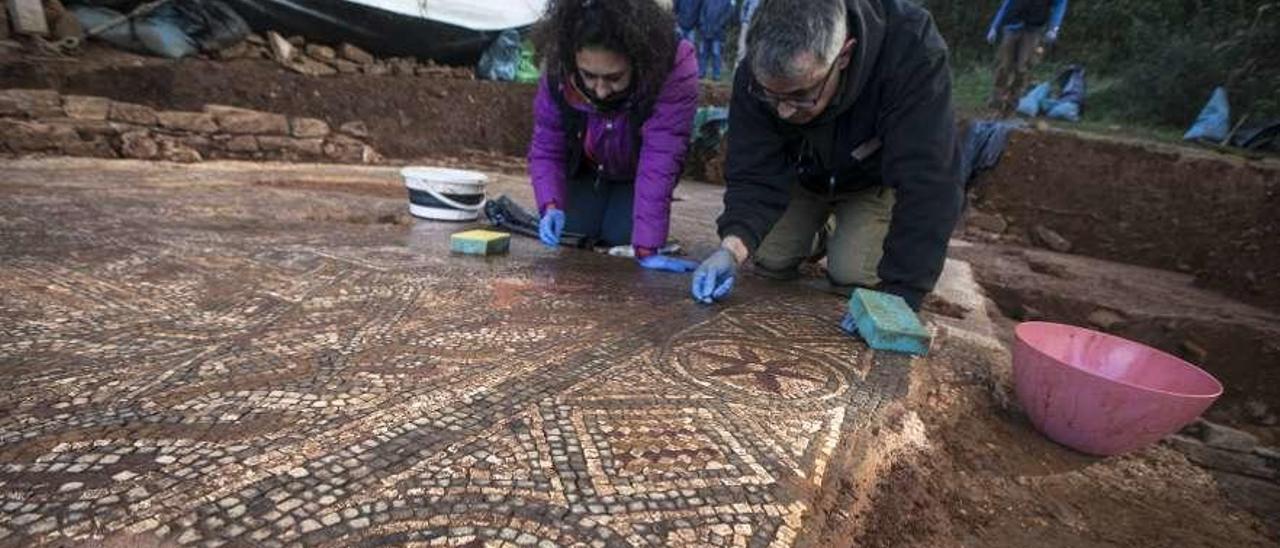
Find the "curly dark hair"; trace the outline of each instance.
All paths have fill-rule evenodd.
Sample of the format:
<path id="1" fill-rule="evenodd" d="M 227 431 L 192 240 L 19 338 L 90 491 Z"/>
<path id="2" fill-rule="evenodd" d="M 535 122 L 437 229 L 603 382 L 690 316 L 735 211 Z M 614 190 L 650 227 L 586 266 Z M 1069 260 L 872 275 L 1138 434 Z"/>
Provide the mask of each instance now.
<path id="1" fill-rule="evenodd" d="M 631 61 L 637 89 L 646 94 L 657 94 L 672 68 L 676 45 L 674 16 L 653 0 L 549 0 L 545 15 L 534 29 L 533 39 L 545 72 L 554 75 L 563 75 L 576 69 L 575 54 L 584 47 L 595 47 L 622 54 Z"/>

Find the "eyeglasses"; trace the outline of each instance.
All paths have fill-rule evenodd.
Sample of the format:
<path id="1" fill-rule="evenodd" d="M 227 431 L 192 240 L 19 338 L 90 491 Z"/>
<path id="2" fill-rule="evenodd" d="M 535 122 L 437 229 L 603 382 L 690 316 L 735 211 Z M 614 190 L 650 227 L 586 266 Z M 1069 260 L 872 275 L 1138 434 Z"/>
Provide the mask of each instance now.
<path id="1" fill-rule="evenodd" d="M 754 78 L 749 82 L 748 91 L 752 96 L 776 109 L 782 104 L 786 104 L 791 107 L 798 110 L 808 110 L 816 107 L 821 98 L 823 91 L 829 83 L 833 75 L 837 73 L 836 67 L 840 65 L 843 57 L 849 52 L 855 43 L 855 40 L 851 39 L 845 43 L 840 52 L 835 58 L 821 82 L 801 92 L 790 94 L 786 97 L 774 93 L 768 90 Z"/>

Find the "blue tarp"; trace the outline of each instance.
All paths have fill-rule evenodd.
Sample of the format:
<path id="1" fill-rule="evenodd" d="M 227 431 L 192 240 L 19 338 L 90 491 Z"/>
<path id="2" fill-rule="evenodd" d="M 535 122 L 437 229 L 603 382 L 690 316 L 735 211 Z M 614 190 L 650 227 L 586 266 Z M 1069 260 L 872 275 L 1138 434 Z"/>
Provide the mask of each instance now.
<path id="1" fill-rule="evenodd" d="M 1085 69 L 1079 65 L 1071 65 L 1062 71 L 1053 81 L 1040 83 L 1034 87 L 1019 100 L 1017 112 L 1025 116 L 1034 117 L 1043 114 L 1051 118 L 1075 122 L 1079 121 L 1082 112 L 1086 94 Z M 1057 95 L 1052 95 L 1055 88 L 1059 89 Z"/>
<path id="2" fill-rule="evenodd" d="M 1220 143 L 1227 139 L 1230 129 L 1230 107 L 1225 88 L 1219 86 L 1213 91 L 1209 100 L 1202 109 L 1194 123 L 1183 136 L 1183 140 L 1194 141 L 1210 141 L 1214 143 Z"/>
<path id="3" fill-rule="evenodd" d="M 998 163 L 1007 144 L 1009 134 L 1012 130 L 1025 127 L 1025 123 L 1020 120 L 978 120 L 971 123 L 963 136 L 962 151 L 962 169 L 966 182 L 972 181 L 978 172 L 993 168 Z"/>
<path id="4" fill-rule="evenodd" d="M 173 0 L 146 13 L 101 32 L 97 37 L 117 47 L 135 52 L 152 54 L 170 58 L 179 58 L 198 53 L 216 51 L 242 41 L 250 32 L 248 24 L 229 6 L 216 0 Z M 124 17 L 121 12 L 105 7 L 90 5 L 74 5 L 69 8 L 84 29 L 94 29 Z"/>

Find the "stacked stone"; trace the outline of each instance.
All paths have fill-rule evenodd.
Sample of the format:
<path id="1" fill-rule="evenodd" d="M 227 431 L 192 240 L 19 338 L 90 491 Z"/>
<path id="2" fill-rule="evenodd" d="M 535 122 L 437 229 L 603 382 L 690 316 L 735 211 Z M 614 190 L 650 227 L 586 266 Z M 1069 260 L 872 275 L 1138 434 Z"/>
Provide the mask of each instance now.
<path id="1" fill-rule="evenodd" d="M 343 163 L 375 163 L 382 159 L 363 139 L 368 134 L 363 122 L 349 122 L 335 131 L 324 121 L 312 118 L 295 117 L 228 106 L 208 105 L 201 112 L 159 111 L 143 105 L 114 101 L 100 97 L 69 95 L 63 96 L 52 90 L 0 89 L 0 151 L 15 153 L 47 153 L 79 156 L 196 162 L 210 158 L 303 161 L 327 161 Z"/>
<path id="2" fill-rule="evenodd" d="M 1272 527 L 1280 527 L 1280 448 L 1263 446 L 1255 435 L 1201 419 L 1178 434 L 1168 438 L 1167 442 L 1186 455 L 1189 460 L 1209 470 L 1230 500 L 1264 518 Z"/>
<path id="3" fill-rule="evenodd" d="M 217 57 L 224 60 L 239 59 L 270 59 L 295 72 L 312 76 L 327 76 L 339 74 L 363 74 L 377 76 L 387 75 L 461 79 L 474 79 L 473 69 L 469 67 L 453 67 L 438 65 L 431 61 L 422 62 L 412 57 L 397 57 L 381 59 L 353 45 L 345 43 L 336 46 L 308 43 L 300 36 L 285 38 L 273 31 L 264 35 L 253 34 L 240 43 L 217 52 Z"/>

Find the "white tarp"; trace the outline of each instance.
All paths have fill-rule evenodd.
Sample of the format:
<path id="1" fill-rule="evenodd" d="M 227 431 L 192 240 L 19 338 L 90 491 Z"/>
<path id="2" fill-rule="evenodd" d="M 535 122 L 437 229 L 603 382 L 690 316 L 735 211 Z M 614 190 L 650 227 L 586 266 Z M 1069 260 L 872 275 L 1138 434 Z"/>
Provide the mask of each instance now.
<path id="1" fill-rule="evenodd" d="M 347 0 L 355 3 L 405 15 L 422 18 L 478 31 L 493 31 L 530 25 L 542 16 L 546 5 L 546 0 Z"/>

